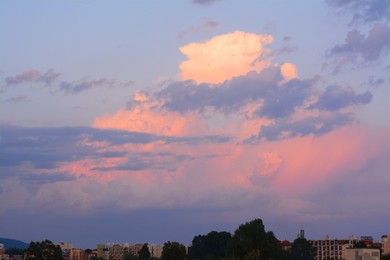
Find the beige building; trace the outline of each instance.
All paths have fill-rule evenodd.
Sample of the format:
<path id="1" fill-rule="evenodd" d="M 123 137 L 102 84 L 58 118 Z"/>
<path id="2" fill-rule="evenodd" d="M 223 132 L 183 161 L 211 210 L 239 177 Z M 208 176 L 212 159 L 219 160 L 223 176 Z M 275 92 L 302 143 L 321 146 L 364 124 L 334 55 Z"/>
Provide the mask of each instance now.
<path id="1" fill-rule="evenodd" d="M 390 254 L 390 235 L 383 235 L 381 238 L 381 244 L 382 252 L 381 250 L 382 255 L 385 255 Z"/>
<path id="2" fill-rule="evenodd" d="M 380 260 L 380 249 L 364 248 L 350 248 L 346 249 L 346 260 Z"/>
<path id="3" fill-rule="evenodd" d="M 116 260 L 121 260 L 123 258 L 124 254 L 124 247 L 122 245 L 118 244 L 114 244 L 114 245 L 108 247 L 109 257 L 109 259 Z"/>

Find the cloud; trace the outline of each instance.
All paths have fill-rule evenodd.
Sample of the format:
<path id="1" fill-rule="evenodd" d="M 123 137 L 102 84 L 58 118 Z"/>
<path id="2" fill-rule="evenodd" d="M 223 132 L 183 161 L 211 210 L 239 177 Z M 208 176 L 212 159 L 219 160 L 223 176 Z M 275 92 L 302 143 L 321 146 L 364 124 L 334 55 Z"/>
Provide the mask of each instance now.
<path id="1" fill-rule="evenodd" d="M 244 75 L 251 71 L 259 72 L 270 65 L 270 58 L 265 57 L 270 53 L 264 46 L 272 43 L 273 38 L 269 35 L 259 35 L 237 31 L 232 33 L 217 36 L 203 43 L 190 43 L 180 48 L 180 51 L 189 59 L 180 64 L 181 75 L 183 79 L 190 79 L 200 83 L 204 82 L 209 83 L 219 83 L 237 76 Z"/>
<path id="2" fill-rule="evenodd" d="M 187 29 L 179 33 L 179 38 L 182 39 L 183 39 L 189 34 L 197 33 L 201 33 L 209 31 L 212 29 L 214 29 L 220 26 L 220 25 L 217 21 L 209 20 L 200 25 L 201 26 L 194 26 Z"/>
<path id="3" fill-rule="evenodd" d="M 47 71 L 43 73 L 38 70 L 33 69 L 31 70 L 27 70 L 21 73 L 11 77 L 6 77 L 5 80 L 7 86 L 14 85 L 16 85 L 24 83 L 43 83 L 46 85 L 44 86 L 49 86 L 53 84 L 53 82 L 62 74 L 55 72 L 52 68 Z"/>
<path id="4" fill-rule="evenodd" d="M 134 85 L 134 81 L 118 82 L 114 79 L 104 78 L 96 79 L 92 79 L 89 77 L 85 77 L 78 80 L 73 81 L 69 81 L 65 80 L 60 82 L 58 86 L 59 90 L 66 94 L 77 94 L 86 90 L 98 87 L 105 87 L 112 88 L 118 86 L 129 87 Z M 7 86 L 23 84 L 24 83 L 44 83 L 45 86 L 52 86 L 61 74 L 56 72 L 52 68 L 44 73 L 43 73 L 38 70 L 32 69 L 33 70 L 28 70 L 14 76 L 6 77 L 5 80 Z"/>
<path id="5" fill-rule="evenodd" d="M 390 27 L 384 24 L 376 23 L 371 29 L 366 36 L 356 29 L 354 29 L 348 33 L 344 44 L 337 45 L 331 48 L 328 53 L 328 57 L 340 57 L 350 62 L 357 62 L 359 58 L 366 62 L 372 62 L 378 60 L 386 55 L 390 47 Z"/>
<path id="6" fill-rule="evenodd" d="M 310 107 L 323 110 L 336 111 L 348 106 L 355 105 L 363 104 L 367 104 L 371 102 L 373 95 L 368 91 L 361 94 L 356 94 L 354 90 L 350 87 L 328 86 L 325 91 L 319 97 L 318 101 Z"/>
<path id="7" fill-rule="evenodd" d="M 381 85 L 385 83 L 387 81 L 383 78 L 377 78 L 373 76 L 370 76 L 368 82 L 369 85 L 372 86 L 376 87 Z"/>
<path id="8" fill-rule="evenodd" d="M 198 5 L 210 5 L 220 0 L 192 0 L 192 3 Z"/>
<path id="9" fill-rule="evenodd" d="M 298 77 L 297 70 L 296 66 L 294 64 L 288 63 L 284 63 L 281 67 L 281 72 L 283 76 L 287 81 Z"/>
<path id="10" fill-rule="evenodd" d="M 353 0 L 327 0 L 326 2 L 331 6 L 337 8 L 347 10 L 354 12 L 353 18 L 353 22 L 357 22 L 361 21 L 366 22 L 373 22 L 383 20 L 388 20 L 390 16 L 390 5 L 389 1 L 385 0 L 361 0 L 357 1 Z"/>
<path id="11" fill-rule="evenodd" d="M 66 94 L 77 94 L 79 93 L 95 87 L 114 87 L 115 85 L 115 80 L 113 79 L 108 79 L 104 78 L 98 79 L 89 79 L 85 78 L 80 80 L 71 82 L 63 81 L 61 82 L 59 86 L 60 90 L 64 92 Z"/>
<path id="12" fill-rule="evenodd" d="M 342 126 L 347 125 L 353 122 L 352 114 L 345 114 L 338 113 L 328 116 L 322 116 L 307 118 L 297 121 L 287 121 L 278 120 L 273 124 L 266 126 L 262 127 L 258 136 L 260 139 L 263 138 L 270 141 L 274 141 L 286 139 L 290 139 L 296 137 L 302 137 L 310 135 L 320 136 L 330 132 Z"/>
<path id="13" fill-rule="evenodd" d="M 3 103 L 17 103 L 28 100 L 27 96 L 23 95 L 19 95 L 19 96 L 9 98 L 3 101 Z"/>

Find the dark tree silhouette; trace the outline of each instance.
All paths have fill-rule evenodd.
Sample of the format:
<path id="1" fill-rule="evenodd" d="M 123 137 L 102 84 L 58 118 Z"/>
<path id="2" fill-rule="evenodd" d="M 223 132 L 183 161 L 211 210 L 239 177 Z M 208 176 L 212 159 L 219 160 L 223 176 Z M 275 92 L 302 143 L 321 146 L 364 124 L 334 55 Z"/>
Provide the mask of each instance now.
<path id="1" fill-rule="evenodd" d="M 151 255 L 149 251 L 148 244 L 146 243 L 144 244 L 143 245 L 141 249 L 138 253 L 139 255 L 139 259 L 148 259 L 152 256 Z"/>
<path id="2" fill-rule="evenodd" d="M 261 219 L 255 219 L 251 221 L 241 225 L 239 227 L 235 232 L 229 244 L 227 249 L 228 255 L 231 259 L 286 259 L 286 254 L 282 248 L 280 242 L 277 240 L 272 232 L 265 232 L 263 223 Z"/>
<path id="3" fill-rule="evenodd" d="M 41 242 L 35 242 L 31 241 L 29 246 L 25 251 L 25 259 L 46 260 L 60 260 L 64 259 L 62 253 L 60 246 L 54 244 L 51 240 L 45 240 Z"/>
<path id="4" fill-rule="evenodd" d="M 162 252 L 161 260 L 184 260 L 186 257 L 186 250 L 185 246 L 177 242 L 171 242 L 169 241 L 165 243 L 164 244 Z"/>
<path id="5" fill-rule="evenodd" d="M 228 232 L 219 232 L 213 231 L 205 235 L 199 235 L 194 237 L 192 241 L 192 246 L 190 252 L 190 259 L 218 259 L 226 257 L 226 249 L 228 244 L 231 239 L 231 234 Z"/>
<path id="6" fill-rule="evenodd" d="M 299 238 L 295 239 L 289 253 L 289 260 L 314 260 L 314 259 L 316 255 L 316 249 L 311 245 L 309 241 L 308 241 L 304 238 Z"/>

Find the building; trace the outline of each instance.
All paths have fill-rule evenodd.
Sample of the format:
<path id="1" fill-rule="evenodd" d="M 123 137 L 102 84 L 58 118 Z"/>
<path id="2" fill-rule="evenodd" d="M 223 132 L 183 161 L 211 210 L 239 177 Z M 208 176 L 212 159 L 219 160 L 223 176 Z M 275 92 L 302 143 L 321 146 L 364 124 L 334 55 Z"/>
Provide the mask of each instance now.
<path id="1" fill-rule="evenodd" d="M 346 249 L 346 260 L 380 260 L 380 249 L 368 248 L 350 248 Z"/>
<path id="2" fill-rule="evenodd" d="M 160 258 L 161 258 L 163 246 L 162 245 L 152 244 L 148 244 L 149 251 L 151 255 L 151 257 Z"/>
<path id="3" fill-rule="evenodd" d="M 332 239 L 328 237 L 330 236 L 326 236 L 323 240 L 308 240 L 311 244 L 316 250 L 317 254 L 315 258 L 317 260 L 324 260 L 328 259 L 341 260 L 346 259 L 346 249 L 351 248 L 352 248 L 355 243 L 359 241 L 358 237 L 352 236 L 347 239 Z"/>
<path id="4" fill-rule="evenodd" d="M 124 247 L 122 245 L 118 244 L 113 244 L 113 245 L 108 247 L 109 257 L 109 259 L 115 260 L 119 260 L 123 259 L 124 253 Z"/>
<path id="5" fill-rule="evenodd" d="M 390 254 L 390 235 L 383 235 L 381 238 L 381 245 L 382 251 L 381 249 L 381 254 L 384 255 Z"/>
<path id="6" fill-rule="evenodd" d="M 291 244 L 291 242 L 287 240 L 284 240 L 280 242 L 283 249 L 283 250 L 288 251 L 292 248 L 293 244 L 292 242 Z"/>

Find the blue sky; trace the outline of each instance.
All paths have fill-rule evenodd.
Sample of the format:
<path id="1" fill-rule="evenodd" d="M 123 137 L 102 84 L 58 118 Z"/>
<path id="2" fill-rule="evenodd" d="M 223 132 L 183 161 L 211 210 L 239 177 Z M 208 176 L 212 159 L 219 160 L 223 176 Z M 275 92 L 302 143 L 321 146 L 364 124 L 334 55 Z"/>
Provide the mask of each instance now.
<path id="1" fill-rule="evenodd" d="M 299 229 L 305 229 L 309 239 L 326 236 L 372 235 L 377 238 L 390 232 L 387 228 L 389 191 L 390 118 L 387 114 L 390 109 L 390 62 L 390 2 L 386 0 L 302 1 L 293 4 L 286 0 L 269 1 L 197 0 L 163 1 L 12 1 L 4 2 L 0 11 L 0 30 L 3 35 L 0 48 L 0 235 L 27 241 L 48 238 L 56 242 L 69 241 L 80 247 L 93 247 L 100 242 L 162 242 L 174 240 L 189 244 L 194 236 L 214 230 L 233 231 L 239 224 L 254 218 L 262 218 L 268 230 L 273 230 L 279 239 L 294 239 Z"/>

